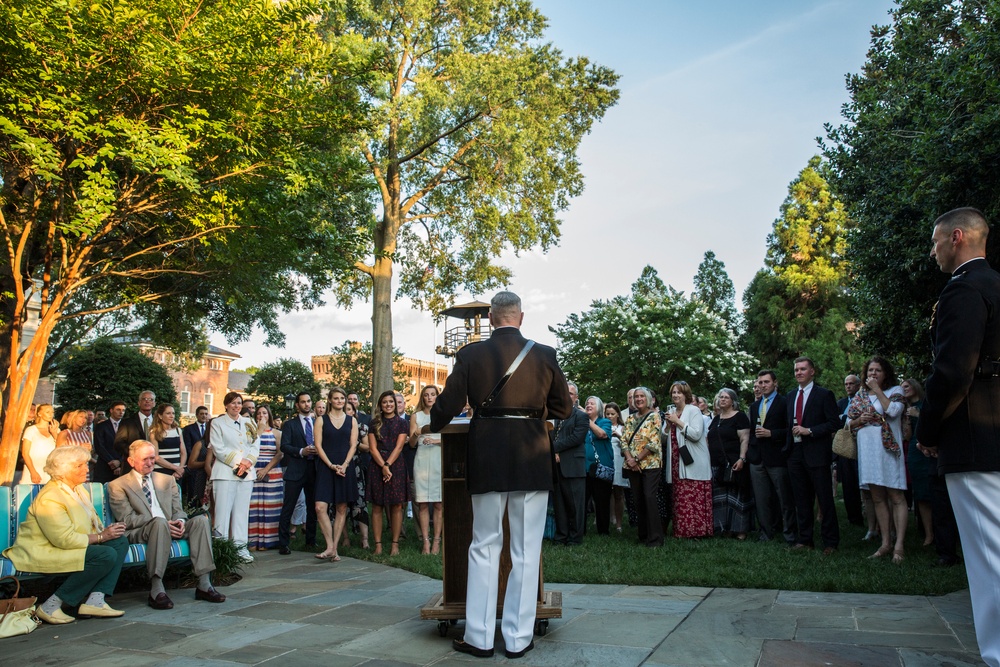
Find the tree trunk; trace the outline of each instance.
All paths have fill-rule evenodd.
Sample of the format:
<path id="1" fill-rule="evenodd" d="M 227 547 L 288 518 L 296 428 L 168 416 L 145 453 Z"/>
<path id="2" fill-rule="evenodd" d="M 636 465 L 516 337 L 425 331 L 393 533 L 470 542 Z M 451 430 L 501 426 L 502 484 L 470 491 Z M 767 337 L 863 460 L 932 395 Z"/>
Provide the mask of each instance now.
<path id="1" fill-rule="evenodd" d="M 381 408 L 376 402 L 381 392 L 394 389 L 392 361 L 393 339 L 391 306 L 392 302 L 392 281 L 393 265 L 391 257 L 383 256 L 375 260 L 373 277 L 373 313 L 372 317 L 373 329 L 373 349 L 372 406 L 373 414 Z"/>

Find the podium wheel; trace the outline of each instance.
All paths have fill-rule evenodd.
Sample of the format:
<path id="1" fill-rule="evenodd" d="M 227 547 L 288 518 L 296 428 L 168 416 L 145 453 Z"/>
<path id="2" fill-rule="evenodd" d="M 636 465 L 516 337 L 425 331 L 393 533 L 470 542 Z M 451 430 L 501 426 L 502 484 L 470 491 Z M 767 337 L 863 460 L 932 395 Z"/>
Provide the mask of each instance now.
<path id="1" fill-rule="evenodd" d="M 535 629 L 535 634 L 538 636 L 544 636 L 546 635 L 549 623 L 548 619 L 542 619 L 536 620 Z"/>
<path id="2" fill-rule="evenodd" d="M 449 621 L 438 621 L 438 628 L 439 636 L 444 637 L 448 636 L 449 625 Z"/>

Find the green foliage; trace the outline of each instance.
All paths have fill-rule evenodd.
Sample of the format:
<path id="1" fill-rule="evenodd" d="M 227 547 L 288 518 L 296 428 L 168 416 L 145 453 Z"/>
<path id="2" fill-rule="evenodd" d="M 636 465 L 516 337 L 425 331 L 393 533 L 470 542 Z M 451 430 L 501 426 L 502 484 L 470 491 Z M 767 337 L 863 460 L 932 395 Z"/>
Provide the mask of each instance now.
<path id="1" fill-rule="evenodd" d="M 726 385 L 739 391 L 748 389 L 753 368 L 751 358 L 738 349 L 736 338 L 718 314 L 707 310 L 700 301 L 689 299 L 663 282 L 652 267 L 647 266 L 632 287 L 631 295 L 592 302 L 591 309 L 580 314 L 571 314 L 564 323 L 550 329 L 559 339 L 558 351 L 560 363 L 567 376 L 579 384 L 582 396 L 593 394 L 623 405 L 627 390 L 638 385 L 647 385 L 665 402 L 666 390 L 673 381 L 686 380 L 697 394 L 711 395 Z"/>
<path id="2" fill-rule="evenodd" d="M 237 579 L 244 567 L 252 562 L 239 553 L 241 547 L 246 546 L 237 543 L 230 538 L 212 537 L 212 547 L 215 569 L 212 573 L 213 584 L 220 585 L 227 585 Z"/>
<path id="3" fill-rule="evenodd" d="M 769 237 L 765 265 L 755 276 L 744 293 L 744 349 L 758 359 L 761 367 L 776 370 L 780 387 L 793 387 L 792 360 L 801 354 L 811 357 L 817 365 L 817 379 L 833 386 L 856 365 L 857 345 L 851 320 L 848 290 L 849 266 L 845 257 L 847 234 L 852 224 L 841 201 L 832 193 L 827 182 L 828 167 L 814 156 L 793 182 Z"/>
<path id="4" fill-rule="evenodd" d="M 584 188 L 577 151 L 581 139 L 618 98 L 616 73 L 581 58 L 566 58 L 552 44 L 541 42 L 546 19 L 526 0 L 465 0 L 459 2 L 348 0 L 346 13 L 330 14 L 329 31 L 336 35 L 352 33 L 367 38 L 377 51 L 370 82 L 364 82 L 362 95 L 372 106 L 372 128 L 360 136 L 357 149 L 367 164 L 383 217 L 370 226 L 358 225 L 361 252 L 354 280 L 342 299 L 372 298 L 376 390 L 391 383 L 391 332 L 392 273 L 398 271 L 398 293 L 409 296 L 416 306 L 439 312 L 460 289 L 477 295 L 508 283 L 511 271 L 495 262 L 503 252 L 552 247 L 559 237 L 557 214 Z"/>
<path id="5" fill-rule="evenodd" d="M 247 394 L 264 397 L 275 413 L 284 413 L 285 396 L 289 394 L 297 394 L 301 392 L 307 392 L 317 401 L 321 391 L 320 384 L 315 378 L 311 370 L 306 364 L 291 358 L 281 358 L 272 363 L 266 363 L 260 366 L 253 375 L 247 386 Z"/>
<path id="6" fill-rule="evenodd" d="M 105 337 L 67 354 L 59 367 L 59 373 L 63 378 L 58 382 L 56 391 L 58 400 L 64 409 L 108 409 L 111 401 L 123 400 L 130 411 L 134 411 L 139 392 L 150 390 L 154 392 L 158 403 L 176 404 L 176 395 L 172 380 L 165 368 L 134 347 L 118 344 Z"/>
<path id="7" fill-rule="evenodd" d="M 928 257 L 933 221 L 944 212 L 960 206 L 976 206 L 991 220 L 1000 218 L 1000 140 L 1000 2 L 989 0 L 946 2 L 939 0 L 901 0 L 892 13 L 892 25 L 873 28 L 868 58 L 860 73 L 847 77 L 850 100 L 843 108 L 844 124 L 826 128 L 829 143 L 823 146 L 835 170 L 835 190 L 848 202 L 857 225 L 850 237 L 849 255 L 855 275 L 851 285 L 863 327 L 859 332 L 865 350 L 891 356 L 908 375 L 930 370 L 930 341 L 927 331 L 933 305 L 947 278 Z M 987 255 L 995 267 L 1000 262 L 997 235 L 993 233 Z"/>
<path id="8" fill-rule="evenodd" d="M 720 316 L 731 330 L 735 332 L 738 328 L 738 318 L 735 306 L 735 290 L 734 285 L 727 272 L 724 263 L 716 258 L 715 253 L 710 250 L 705 253 L 704 258 L 698 268 L 693 280 L 695 289 L 691 298 L 700 301 L 708 310 Z"/>
<path id="9" fill-rule="evenodd" d="M 349 340 L 331 350 L 330 371 L 331 379 L 328 386 L 339 386 L 350 392 L 359 393 L 360 407 L 365 412 L 372 413 L 373 346 L 370 341 L 363 344 Z M 398 349 L 393 349 L 392 361 L 393 369 L 393 390 L 402 391 L 407 387 L 404 380 L 403 355 Z"/>

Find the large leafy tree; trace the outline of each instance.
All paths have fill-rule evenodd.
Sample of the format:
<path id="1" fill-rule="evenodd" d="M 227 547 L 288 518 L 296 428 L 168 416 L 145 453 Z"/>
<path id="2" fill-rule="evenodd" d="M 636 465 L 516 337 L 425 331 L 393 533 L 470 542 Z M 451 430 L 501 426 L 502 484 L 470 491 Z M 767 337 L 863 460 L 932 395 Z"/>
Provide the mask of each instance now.
<path id="1" fill-rule="evenodd" d="M 736 337 L 718 315 L 707 310 L 701 302 L 690 299 L 662 282 L 654 268 L 647 266 L 632 287 L 631 294 L 593 302 L 590 309 L 579 314 L 571 314 L 565 322 L 551 329 L 559 339 L 558 354 L 560 363 L 567 376 L 580 385 L 581 395 L 592 394 L 611 400 L 623 401 L 629 388 L 644 384 L 657 392 L 662 402 L 670 401 L 664 392 L 673 381 L 686 380 L 697 394 L 712 394 L 726 385 L 738 390 L 746 389 L 752 373 L 752 359 L 738 349 Z"/>
<path id="2" fill-rule="evenodd" d="M 297 360 L 289 358 L 281 358 L 274 362 L 263 364 L 256 370 L 247 386 L 247 393 L 265 398 L 271 406 L 273 411 L 282 412 L 286 395 L 307 392 L 312 396 L 314 400 L 318 400 L 321 389 L 320 385 L 307 365 Z"/>
<path id="3" fill-rule="evenodd" d="M 547 249 L 559 239 L 558 213 L 584 188 L 577 150 L 582 137 L 617 99 L 616 74 L 583 58 L 566 58 L 550 44 L 541 42 L 546 19 L 526 0 L 390 1 L 384 0 L 346 0 L 347 13 L 331 15 L 331 34 L 357 33 L 369 39 L 378 50 L 372 83 L 363 87 L 365 99 L 373 105 L 374 129 L 362 136 L 357 148 L 368 166 L 381 214 L 365 235 L 365 252 L 356 264 L 355 282 L 344 298 L 371 298 L 373 309 L 374 392 L 393 386 L 391 311 L 394 273 L 398 281 L 398 294 L 408 295 L 417 306 L 439 311 L 459 288 L 478 293 L 507 283 L 511 272 L 494 261 L 505 250 Z"/>
<path id="4" fill-rule="evenodd" d="M 372 393 L 373 363 L 374 353 L 372 342 L 361 343 L 354 341 L 346 341 L 333 349 L 330 360 L 330 386 L 339 386 L 350 392 L 358 392 L 362 410 L 371 412 L 371 401 L 378 397 Z M 393 349 L 392 360 L 393 380 L 391 386 L 383 390 L 390 388 L 396 391 L 402 391 L 406 386 L 404 378 L 403 355 L 398 349 Z"/>
<path id="5" fill-rule="evenodd" d="M 857 345 L 850 314 L 848 293 L 849 267 L 845 255 L 847 234 L 851 224 L 843 203 L 832 193 L 827 180 L 828 168 L 819 157 L 813 157 L 792 183 L 767 241 L 765 267 L 757 273 L 744 293 L 744 347 L 764 367 L 776 370 L 780 386 L 790 387 L 793 383 L 792 362 L 798 355 L 807 355 L 817 363 L 820 378 L 832 378 L 846 374 L 854 365 Z"/>
<path id="6" fill-rule="evenodd" d="M 116 343 L 106 338 L 100 338 L 89 344 L 67 352 L 59 366 L 60 381 L 57 386 L 57 397 L 62 409 L 108 409 L 110 401 L 123 400 L 130 409 L 134 409 L 136 400 L 140 392 L 150 390 L 155 393 L 158 403 L 175 403 L 176 395 L 172 380 L 166 369 L 134 347 Z"/>
<path id="7" fill-rule="evenodd" d="M 861 322 L 860 337 L 866 350 L 892 356 L 911 374 L 930 367 L 929 321 L 935 299 L 947 278 L 928 257 L 933 219 L 958 206 L 976 206 L 992 220 L 1000 219 L 1000 80 L 996 73 L 1000 63 L 1000 3 L 995 0 L 901 0 L 892 13 L 892 25 L 874 27 L 866 64 L 846 81 L 851 100 L 843 107 L 844 124 L 827 127 L 828 142 L 824 147 L 833 167 L 833 185 L 847 203 L 857 227 L 851 232 L 848 254 L 853 270 L 852 290 Z M 987 255 L 996 266 L 1000 259 L 998 234 L 993 233 Z"/>
<path id="8" fill-rule="evenodd" d="M 714 251 L 708 250 L 699 266 L 693 279 L 694 289 L 692 296 L 703 304 L 710 311 L 720 316 L 731 330 L 736 331 L 739 325 L 735 305 L 735 287 L 726 270 L 724 263 L 716 257 Z"/>
<path id="9" fill-rule="evenodd" d="M 0 267 L 0 356 L 5 406 L 0 454 L 0 481 L 11 478 L 19 435 L 55 333 L 59 349 L 100 326 L 101 317 L 124 311 L 158 342 L 197 353 L 204 322 L 238 340 L 259 325 L 273 342 L 279 340 L 276 313 L 304 301 L 310 303 L 346 262 L 359 204 L 353 165 L 341 143 L 358 115 L 357 70 L 364 68 L 362 41 L 354 35 L 323 41 L 312 19 L 324 7 L 321 1 L 295 0 L 279 3 L 244 0 L 52 1 L 10 0 L 0 4 L 0 224 L 3 258 Z M 30 316 L 34 337 L 24 339 Z"/>

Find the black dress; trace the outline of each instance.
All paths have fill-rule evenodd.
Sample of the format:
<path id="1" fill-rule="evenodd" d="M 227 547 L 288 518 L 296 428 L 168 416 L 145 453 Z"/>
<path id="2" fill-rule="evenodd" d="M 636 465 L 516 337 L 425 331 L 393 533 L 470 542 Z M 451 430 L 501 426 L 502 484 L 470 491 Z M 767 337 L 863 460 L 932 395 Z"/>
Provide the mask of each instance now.
<path id="1" fill-rule="evenodd" d="M 346 469 L 344 478 L 340 476 L 317 456 L 316 468 L 315 498 L 317 502 L 325 502 L 329 504 L 354 503 L 358 496 L 356 470 L 353 457 Z M 354 417 L 346 415 L 343 423 L 339 429 L 335 427 L 329 415 L 324 415 L 320 418 L 322 422 L 322 448 L 328 460 L 335 465 L 343 463 L 350 449 L 350 439 Z"/>
<path id="2" fill-rule="evenodd" d="M 740 534 L 750 532 L 754 526 L 755 507 L 748 467 L 744 464 L 743 469 L 735 476 L 735 484 L 729 485 L 720 484 L 718 480 L 720 468 L 733 465 L 740 457 L 740 447 L 739 430 L 749 429 L 750 425 L 749 419 L 745 413 L 737 411 L 734 416 L 724 419 L 717 415 L 713 418 L 707 434 L 713 474 L 712 488 L 713 502 L 713 527 L 716 534 L 728 532 Z"/>

